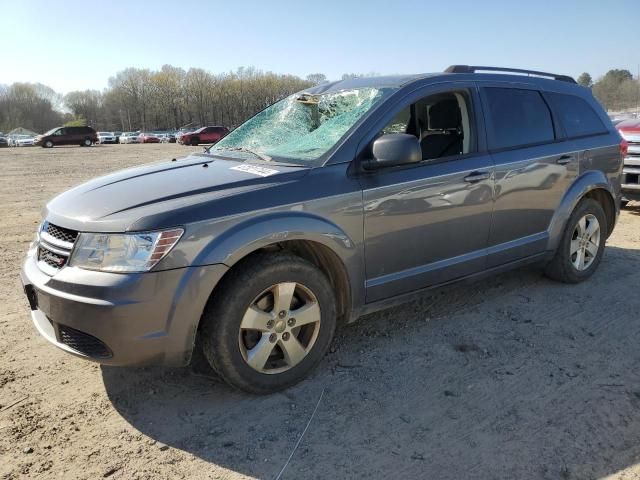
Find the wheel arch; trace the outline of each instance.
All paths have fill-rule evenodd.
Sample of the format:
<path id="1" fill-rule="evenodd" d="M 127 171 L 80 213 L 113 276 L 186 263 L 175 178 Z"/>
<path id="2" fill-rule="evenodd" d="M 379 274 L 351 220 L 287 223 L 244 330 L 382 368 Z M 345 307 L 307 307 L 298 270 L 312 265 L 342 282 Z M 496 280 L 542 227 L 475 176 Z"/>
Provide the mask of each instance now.
<path id="1" fill-rule="evenodd" d="M 602 171 L 591 170 L 581 175 L 577 178 L 566 192 L 559 205 L 552 219 L 549 231 L 549 250 L 555 250 L 559 244 L 567 222 L 571 214 L 580 201 L 584 198 L 592 198 L 601 204 L 607 218 L 607 237 L 611 234 L 615 225 L 617 217 L 617 209 L 615 203 L 615 196 L 612 188 L 607 179 L 606 175 Z"/>
<path id="2" fill-rule="evenodd" d="M 242 267 L 243 263 L 251 261 L 252 256 L 282 251 L 290 252 L 312 263 L 328 277 L 335 293 L 339 324 L 348 323 L 351 319 L 351 314 L 364 292 L 359 289 L 357 278 L 364 275 L 355 242 L 339 227 L 328 220 L 305 213 L 295 212 L 288 212 L 283 214 L 273 214 L 257 220 L 252 219 L 240 224 L 214 239 L 197 260 L 197 264 L 211 264 L 218 263 L 226 265 L 229 269 L 211 292 L 211 298 L 215 295 L 218 288 L 230 271 Z"/>

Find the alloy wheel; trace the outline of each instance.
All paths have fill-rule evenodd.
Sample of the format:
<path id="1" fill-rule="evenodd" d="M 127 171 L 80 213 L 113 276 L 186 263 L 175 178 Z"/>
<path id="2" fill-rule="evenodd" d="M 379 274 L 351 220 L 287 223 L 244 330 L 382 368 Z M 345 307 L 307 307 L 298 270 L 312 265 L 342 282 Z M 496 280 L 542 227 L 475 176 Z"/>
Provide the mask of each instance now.
<path id="1" fill-rule="evenodd" d="M 590 267 L 597 256 L 600 244 L 600 235 L 601 237 L 600 225 L 596 217 L 590 213 L 580 218 L 575 227 L 570 244 L 570 258 L 573 265 L 578 271 L 582 271 L 586 270 Z"/>
<path id="2" fill-rule="evenodd" d="M 244 360 L 253 369 L 264 374 L 276 374 L 285 372 L 301 362 L 312 349 L 318 336 L 321 318 L 320 307 L 316 296 L 302 284 L 294 282 L 286 282 L 273 285 L 261 293 L 251 302 L 242 319 L 239 332 L 239 347 Z"/>

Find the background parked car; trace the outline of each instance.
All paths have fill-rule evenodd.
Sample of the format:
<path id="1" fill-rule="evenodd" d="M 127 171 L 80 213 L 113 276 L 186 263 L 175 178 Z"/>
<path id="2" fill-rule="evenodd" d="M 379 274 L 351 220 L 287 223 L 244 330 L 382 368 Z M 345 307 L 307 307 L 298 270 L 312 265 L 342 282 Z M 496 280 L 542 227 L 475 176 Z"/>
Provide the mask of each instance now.
<path id="1" fill-rule="evenodd" d="M 134 132 L 125 132 L 120 135 L 120 136 L 117 143 L 126 144 L 138 143 L 138 134 Z"/>
<path id="2" fill-rule="evenodd" d="M 105 144 L 109 143 L 113 144 L 117 143 L 117 139 L 116 135 L 112 132 L 99 132 L 97 133 L 98 137 L 98 142 L 96 143 Z"/>
<path id="3" fill-rule="evenodd" d="M 621 135 L 627 142 L 627 151 L 624 159 L 623 172 L 621 181 L 622 185 L 622 207 L 626 206 L 629 201 L 640 201 L 640 119 L 628 119 L 616 124 L 616 127 Z"/>
<path id="4" fill-rule="evenodd" d="M 140 133 L 138 137 L 138 143 L 160 143 L 160 138 L 157 136 L 151 133 Z"/>
<path id="5" fill-rule="evenodd" d="M 8 147 L 9 145 L 8 139 L 6 137 L 2 136 L 0 136 L 0 148 Z"/>
<path id="6" fill-rule="evenodd" d="M 14 146 L 19 147 L 30 146 L 34 146 L 35 144 L 35 137 L 27 135 L 20 135 L 15 138 L 14 142 Z"/>
<path id="7" fill-rule="evenodd" d="M 186 145 L 194 145 L 214 143 L 217 142 L 230 132 L 225 126 L 209 126 L 207 127 L 203 127 L 193 132 L 184 134 L 180 136 L 179 143 Z"/>
<path id="8" fill-rule="evenodd" d="M 93 128 L 86 126 L 80 127 L 74 126 L 68 127 L 58 127 L 54 128 L 42 135 L 37 136 L 34 144 L 49 148 L 59 145 L 71 145 L 90 146 L 98 141 L 98 136 L 96 132 Z"/>

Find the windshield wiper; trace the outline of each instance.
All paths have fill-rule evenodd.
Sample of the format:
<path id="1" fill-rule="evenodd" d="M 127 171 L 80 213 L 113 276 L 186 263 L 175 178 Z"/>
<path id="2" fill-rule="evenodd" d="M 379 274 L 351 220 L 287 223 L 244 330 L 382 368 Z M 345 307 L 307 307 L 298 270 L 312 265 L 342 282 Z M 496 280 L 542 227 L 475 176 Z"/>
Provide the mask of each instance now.
<path id="1" fill-rule="evenodd" d="M 249 153 L 266 162 L 268 162 L 272 161 L 272 157 L 269 156 L 260 152 L 255 151 L 247 148 L 245 147 L 223 147 L 218 150 L 237 151 L 245 152 Z"/>

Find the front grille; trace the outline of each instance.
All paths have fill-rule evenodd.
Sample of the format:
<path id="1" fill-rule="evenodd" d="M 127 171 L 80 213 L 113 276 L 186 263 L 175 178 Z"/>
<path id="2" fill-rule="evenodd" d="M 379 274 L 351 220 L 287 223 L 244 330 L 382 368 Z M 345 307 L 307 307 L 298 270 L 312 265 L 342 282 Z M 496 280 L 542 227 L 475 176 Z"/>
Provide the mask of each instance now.
<path id="1" fill-rule="evenodd" d="M 40 245 L 38 248 L 38 261 L 43 262 L 49 266 L 53 268 L 58 269 L 62 268 L 66 263 L 68 257 L 56 253 Z"/>
<path id="2" fill-rule="evenodd" d="M 46 230 L 48 234 L 57 239 L 69 243 L 74 243 L 78 235 L 78 232 L 73 230 L 67 229 L 47 222 L 47 226 Z"/>
<path id="3" fill-rule="evenodd" d="M 112 357 L 112 353 L 108 347 L 100 340 L 93 336 L 70 327 L 58 323 L 59 341 L 75 351 L 94 358 L 103 359 Z"/>

